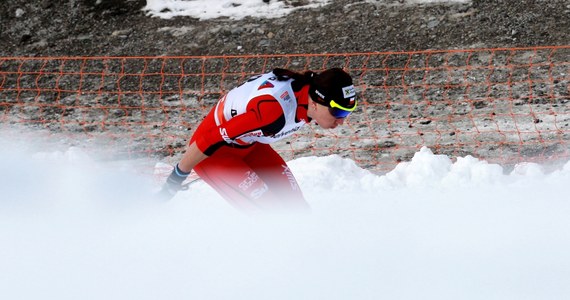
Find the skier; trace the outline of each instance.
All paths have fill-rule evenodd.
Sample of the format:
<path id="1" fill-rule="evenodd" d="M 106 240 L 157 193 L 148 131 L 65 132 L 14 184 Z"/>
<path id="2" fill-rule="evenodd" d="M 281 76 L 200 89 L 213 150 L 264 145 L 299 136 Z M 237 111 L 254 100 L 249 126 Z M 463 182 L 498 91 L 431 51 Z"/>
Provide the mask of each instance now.
<path id="1" fill-rule="evenodd" d="M 351 76 L 340 68 L 327 69 L 319 74 L 309 70 L 302 73 L 278 68 L 271 72 L 253 77 L 241 85 L 231 90 L 221 98 L 195 131 L 184 154 L 169 176 L 159 193 L 161 199 L 171 199 L 182 187 L 183 182 L 193 169 L 202 179 L 219 193 L 224 199 L 237 208 L 247 210 L 265 210 L 279 208 L 309 208 L 294 176 L 284 160 L 269 144 L 291 135 L 313 120 L 324 129 L 334 128 L 344 123 L 345 119 L 357 107 L 356 94 Z"/>

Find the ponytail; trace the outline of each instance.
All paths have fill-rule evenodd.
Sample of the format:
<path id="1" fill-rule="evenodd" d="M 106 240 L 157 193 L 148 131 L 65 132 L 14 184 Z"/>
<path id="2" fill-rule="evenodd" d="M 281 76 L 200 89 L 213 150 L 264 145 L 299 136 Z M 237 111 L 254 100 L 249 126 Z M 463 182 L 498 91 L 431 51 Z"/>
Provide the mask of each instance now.
<path id="1" fill-rule="evenodd" d="M 297 91 L 303 88 L 304 86 L 313 84 L 314 77 L 318 74 L 310 70 L 303 73 L 292 71 L 287 69 L 275 68 L 273 71 L 279 81 L 283 81 L 293 79 L 292 86 L 294 91 Z"/>

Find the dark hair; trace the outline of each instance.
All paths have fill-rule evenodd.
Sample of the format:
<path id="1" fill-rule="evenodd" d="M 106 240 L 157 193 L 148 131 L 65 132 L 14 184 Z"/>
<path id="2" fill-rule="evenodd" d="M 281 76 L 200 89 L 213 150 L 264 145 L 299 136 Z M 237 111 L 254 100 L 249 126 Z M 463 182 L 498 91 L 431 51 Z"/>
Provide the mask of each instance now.
<path id="1" fill-rule="evenodd" d="M 316 74 L 315 72 L 309 70 L 301 73 L 286 69 L 276 68 L 273 71 L 279 81 L 283 81 L 293 79 L 292 86 L 293 90 L 296 92 L 300 90 L 307 85 L 312 85 L 313 79 Z"/>

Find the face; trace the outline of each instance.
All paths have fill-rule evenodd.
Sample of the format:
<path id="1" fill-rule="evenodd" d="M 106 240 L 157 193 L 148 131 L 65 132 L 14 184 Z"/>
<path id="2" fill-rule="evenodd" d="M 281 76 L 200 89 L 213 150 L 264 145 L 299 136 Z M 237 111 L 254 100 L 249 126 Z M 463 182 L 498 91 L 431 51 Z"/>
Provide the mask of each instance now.
<path id="1" fill-rule="evenodd" d="M 308 112 L 308 116 L 313 119 L 314 119 L 317 124 L 321 127 L 325 129 L 333 129 L 340 125 L 344 124 L 345 118 L 336 118 L 329 113 L 329 108 L 323 105 L 318 104 L 314 101 L 310 101 Z"/>

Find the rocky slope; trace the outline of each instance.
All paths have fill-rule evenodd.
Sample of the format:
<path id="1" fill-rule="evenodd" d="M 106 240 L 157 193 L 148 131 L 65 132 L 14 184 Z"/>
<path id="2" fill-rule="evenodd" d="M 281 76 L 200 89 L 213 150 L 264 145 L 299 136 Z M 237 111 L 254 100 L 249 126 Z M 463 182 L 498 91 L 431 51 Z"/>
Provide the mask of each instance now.
<path id="1" fill-rule="evenodd" d="M 238 21 L 225 18 L 201 21 L 186 16 L 168 20 L 148 17 L 142 9 L 146 2 L 142 0 L 77 0 L 61 1 L 41 0 L 35 1 L 16 0 L 0 2 L 0 56 L 122 56 L 255 54 L 373 52 L 377 51 L 495 47 L 520 47 L 540 45 L 570 45 L 570 0 L 475 0 L 470 3 L 406 5 L 404 0 L 366 1 L 335 0 L 332 4 L 316 9 L 300 9 L 283 18 L 273 19 L 246 18 Z"/>

